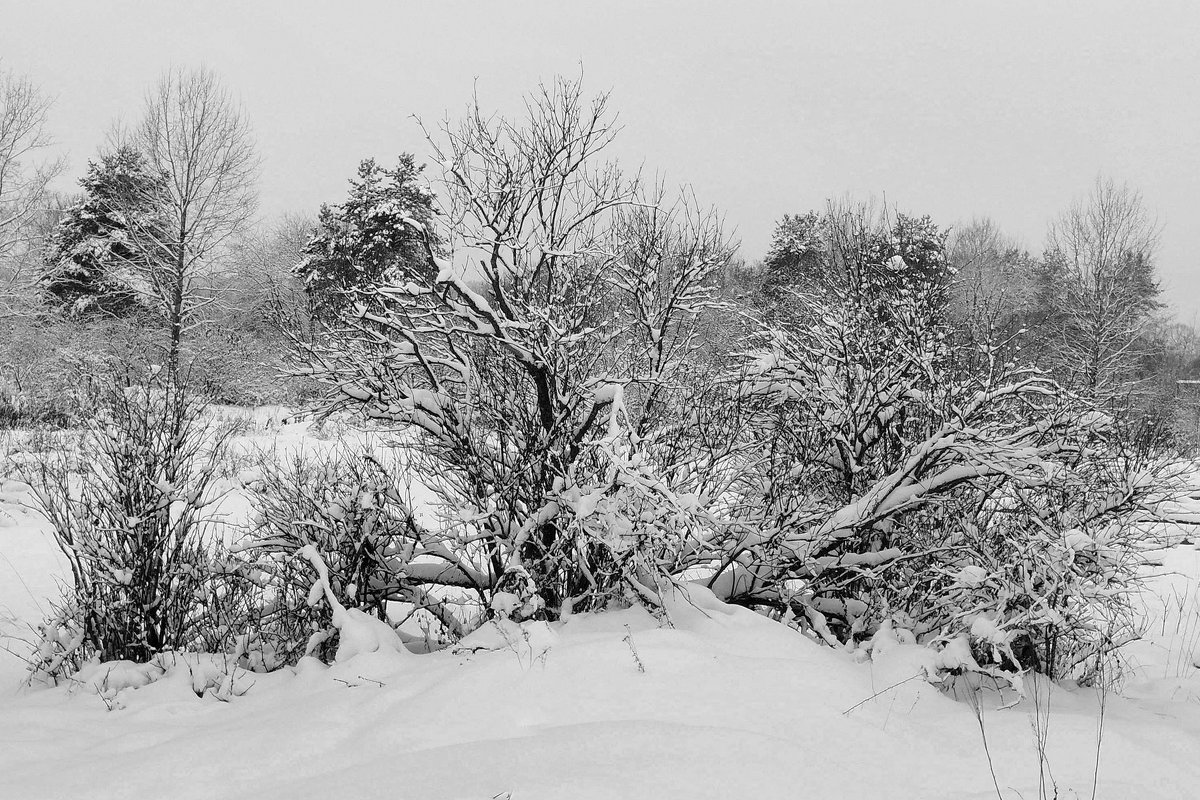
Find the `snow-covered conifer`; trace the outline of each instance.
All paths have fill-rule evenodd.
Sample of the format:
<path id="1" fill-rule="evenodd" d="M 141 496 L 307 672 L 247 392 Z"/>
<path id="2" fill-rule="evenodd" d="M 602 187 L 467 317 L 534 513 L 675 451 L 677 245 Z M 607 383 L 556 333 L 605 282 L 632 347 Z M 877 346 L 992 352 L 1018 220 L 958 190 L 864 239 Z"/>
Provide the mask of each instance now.
<path id="1" fill-rule="evenodd" d="M 165 221 L 155 202 L 164 178 L 152 170 L 140 152 L 130 146 L 123 146 L 88 163 L 87 174 L 80 181 L 83 196 L 68 208 L 50 242 L 40 283 L 50 303 L 72 316 L 82 317 L 100 314 L 124 316 L 145 311 L 149 303 L 150 287 L 148 272 L 153 266 L 150 255 L 131 241 L 134 230 L 153 230 L 161 228 Z"/>
<path id="2" fill-rule="evenodd" d="M 433 194 L 420 180 L 422 169 L 411 154 L 402 154 L 393 168 L 382 167 L 373 159 L 364 159 L 351 183 L 347 199 L 342 203 L 322 206 L 314 234 L 303 250 L 303 259 L 294 267 L 294 273 L 302 279 L 314 310 L 321 315 L 333 314 L 357 301 L 353 293 L 384 283 L 398 284 L 412 279 L 431 278 L 425 245 L 427 235 L 436 244 L 436 233 L 432 230 Z"/>

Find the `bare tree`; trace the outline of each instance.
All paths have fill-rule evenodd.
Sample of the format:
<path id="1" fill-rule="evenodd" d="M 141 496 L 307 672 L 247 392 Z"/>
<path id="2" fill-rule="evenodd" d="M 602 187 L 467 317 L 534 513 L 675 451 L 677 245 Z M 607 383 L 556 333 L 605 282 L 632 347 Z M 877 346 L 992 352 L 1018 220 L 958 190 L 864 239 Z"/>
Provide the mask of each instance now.
<path id="1" fill-rule="evenodd" d="M 440 220 L 448 259 L 429 244 L 430 276 L 362 291 L 356 311 L 344 315 L 333 345 L 310 348 L 308 371 L 333 390 L 333 407 L 350 407 L 389 426 L 407 427 L 422 436 L 420 471 L 458 517 L 440 530 L 422 528 L 413 518 L 391 562 L 402 581 L 395 596 L 425 604 L 414 588 L 449 584 L 472 588 L 500 614 L 567 613 L 629 591 L 653 601 L 657 565 L 641 558 L 653 548 L 640 544 L 663 533 L 667 524 L 656 515 L 669 480 L 627 474 L 660 466 L 669 473 L 670 446 L 660 435 L 672 425 L 687 427 L 681 387 L 705 383 L 690 372 L 689 356 L 698 345 L 696 322 L 711 302 L 716 279 L 728 265 L 732 249 L 717 218 L 689 199 L 673 204 L 622 175 L 603 153 L 617 131 L 603 95 L 588 103 L 577 82 L 559 81 L 528 98 L 527 118 L 517 123 L 485 115 L 476 105 L 459 125 L 446 125 L 432 144 L 444 171 Z M 459 276 L 463 264 L 474 265 L 484 284 L 478 289 Z"/>
<path id="2" fill-rule="evenodd" d="M 52 142 L 46 130 L 46 121 L 51 102 L 27 77 L 0 69 L 0 300 L 10 299 L 23 273 L 21 258 L 45 226 L 41 224 L 50 194 L 48 184 L 63 170 L 64 160 L 45 157 Z"/>
<path id="3" fill-rule="evenodd" d="M 1138 344 L 1160 291 L 1153 275 L 1153 258 L 1159 235 L 1159 227 L 1146 211 L 1140 193 L 1125 184 L 1098 178 L 1088 197 L 1077 202 L 1050 227 L 1047 244 L 1048 271 L 1059 284 L 1054 300 L 1061 308 L 1059 356 L 1061 368 L 1074 374 L 1074 383 L 1093 396 L 1110 396 L 1127 388 L 1138 353 Z"/>
<path id="4" fill-rule="evenodd" d="M 233 245 L 236 274 L 229 277 L 226 303 L 234 314 L 250 316 L 245 322 L 250 328 L 272 327 L 299 334 L 312 326 L 313 310 L 302 279 L 293 274 L 293 269 L 304 257 L 304 247 L 312 238 L 317 219 L 306 215 L 286 214 L 272 222 L 248 228 L 241 233 Z"/>
<path id="5" fill-rule="evenodd" d="M 254 187 L 259 162 L 247 117 L 211 70 L 187 71 L 175 69 L 167 73 L 147 95 L 143 119 L 138 126 L 115 136 L 138 149 L 162 179 L 152 200 L 159 213 L 148 223 L 138 223 L 129 234 L 150 265 L 150 290 L 161 307 L 169 329 L 168 366 L 178 373 L 182 341 L 189 330 L 201 322 L 197 314 L 216 300 L 211 284 L 226 246 L 255 210 L 256 198 Z"/>
<path id="6" fill-rule="evenodd" d="M 949 313 L 959 340 L 973 351 L 964 355 L 974 358 L 974 351 L 998 346 L 1013 354 L 1023 344 L 1021 334 L 1029 321 L 1036 296 L 1034 261 L 1015 240 L 1003 233 L 993 220 L 983 217 L 953 230 L 947 245 L 947 256 L 955 275 L 949 298 Z"/>

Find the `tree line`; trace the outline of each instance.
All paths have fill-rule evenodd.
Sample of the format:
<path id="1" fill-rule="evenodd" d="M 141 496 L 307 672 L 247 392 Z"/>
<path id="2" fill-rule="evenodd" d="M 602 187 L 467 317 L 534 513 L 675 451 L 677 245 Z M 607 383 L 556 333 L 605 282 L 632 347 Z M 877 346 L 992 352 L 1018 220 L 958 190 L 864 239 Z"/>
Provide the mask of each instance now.
<path id="1" fill-rule="evenodd" d="M 425 244 L 413 220 L 431 232 L 435 197 L 413 154 L 403 153 L 392 167 L 364 159 L 343 202 L 323 205 L 314 218 L 300 216 L 263 224 L 253 218 L 258 161 L 248 118 L 212 72 L 175 70 L 150 90 L 137 125 L 115 128 L 79 180 L 79 194 L 63 197 L 48 188 L 65 163 L 41 156 L 49 150 L 46 97 L 25 78 L 5 72 L 0 151 L 0 246 L 7 324 L 17 315 L 84 322 L 131 320 L 165 327 L 163 362 L 178 370 L 188 333 L 259 341 L 275 321 L 293 330 L 329 320 L 354 301 L 355 292 L 378 282 L 421 274 Z M 923 281 L 938 291 L 938 302 L 965 341 L 1003 341 L 1071 387 L 1110 399 L 1135 400 L 1143 410 L 1184 405 L 1177 380 L 1195 378 L 1200 362 L 1194 331 L 1163 314 L 1154 267 L 1159 230 L 1136 189 L 1099 177 L 1089 193 L 1050 224 L 1042 253 L 1030 254 L 987 218 L 948 228 L 928 217 L 849 203 L 781 217 L 760 264 L 731 266 L 723 280 L 749 297 L 756 312 L 772 322 L 791 318 L 794 294 L 839 287 L 857 292 Z M 899 254 L 905 269 L 889 272 L 890 258 Z M 484 277 L 468 263 L 468 280 Z"/>

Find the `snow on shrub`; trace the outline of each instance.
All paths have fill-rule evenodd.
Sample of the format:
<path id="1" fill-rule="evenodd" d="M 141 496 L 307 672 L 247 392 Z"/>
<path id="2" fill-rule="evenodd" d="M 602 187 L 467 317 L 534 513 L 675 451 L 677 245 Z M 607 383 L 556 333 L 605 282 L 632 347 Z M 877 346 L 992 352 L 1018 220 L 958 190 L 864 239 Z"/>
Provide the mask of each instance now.
<path id="1" fill-rule="evenodd" d="M 406 505 L 389 499 L 349 503 L 354 518 L 391 506 L 384 542 L 362 540 L 335 518 L 330 500 L 269 514 L 291 553 L 311 543 L 328 559 L 330 593 L 347 608 L 376 608 L 396 600 L 424 609 L 458 636 L 486 615 L 515 622 L 634 601 L 663 609 L 663 590 L 675 581 L 700 580 L 724 601 L 776 609 L 830 644 L 857 646 L 891 623 L 963 665 L 965 641 L 976 667 L 1014 672 L 1032 667 L 1083 678 L 1130 636 L 1129 596 L 1137 584 L 1143 522 L 1154 517 L 1165 469 L 1150 453 L 1128 448 L 1120 425 L 1040 372 L 1005 360 L 994 342 L 966 354 L 943 318 L 952 269 L 943 258 L 944 237 L 929 220 L 906 220 L 883 238 L 849 224 L 830 228 L 830 274 L 817 295 L 798 298 L 785 331 L 770 332 L 735 370 L 721 362 L 722 345 L 697 342 L 703 316 L 718 310 L 713 290 L 732 253 L 718 220 L 689 201 L 671 204 L 599 159 L 614 135 L 601 98 L 587 107 L 577 84 L 559 82 L 531 99 L 524 125 L 476 112 L 430 139 L 443 171 L 435 240 L 426 240 L 427 270 L 406 280 L 364 285 L 321 338 L 301 344 L 303 372 L 329 389 L 325 411 L 356 410 L 366 424 L 411 431 L 412 466 L 438 498 L 439 524 L 423 525 Z M 469 283 L 441 253 L 462 253 L 480 266 L 480 281 Z"/>
<path id="2" fill-rule="evenodd" d="M 82 441 L 76 475 L 65 453 L 50 453 L 36 463 L 23 466 L 23 478 L 32 488 L 36 507 L 51 524 L 55 540 L 70 565 L 72 580 L 67 604 L 77 619 L 49 621 L 35 669 L 53 672 L 67 662 L 61 650 L 63 627 L 77 623 L 81 636 L 68 639 L 82 649 L 83 658 L 149 660 L 156 652 L 183 647 L 193 638 L 197 612 L 197 587 L 204 581 L 206 560 L 204 537 L 211 488 L 222 440 L 201 421 L 202 405 L 162 373 L 145 381 L 112 388 Z"/>
<path id="3" fill-rule="evenodd" d="M 681 417 L 699 316 L 712 306 L 712 285 L 733 254 L 716 217 L 688 200 L 672 204 L 602 159 L 616 132 L 602 96 L 589 106 L 578 84 L 560 81 L 531 97 L 524 125 L 474 112 L 458 126 L 447 125 L 433 145 L 444 170 L 436 239 L 448 252 L 466 252 L 482 267 L 482 284 L 467 282 L 427 239 L 428 270 L 405 281 L 362 287 L 326 340 L 306 348 L 304 370 L 330 389 L 330 407 L 354 409 L 367 421 L 416 432 L 414 467 L 439 498 L 444 524 L 404 528 L 394 567 L 407 590 L 454 591 L 476 595 L 482 606 L 501 616 L 559 615 L 618 599 L 654 603 L 667 565 L 650 555 L 669 520 L 660 517 L 663 479 L 672 478 L 671 447 L 655 447 L 655 437 Z M 604 443 L 617 398 L 631 451 L 618 454 Z"/>
<path id="4" fill-rule="evenodd" d="M 249 535 L 224 562 L 232 580 L 250 581 L 254 587 L 242 608 L 241 627 L 232 627 L 262 643 L 271 642 L 284 661 L 291 664 L 310 649 L 314 634 L 319 636 L 321 654 L 333 657 L 336 608 L 345 607 L 387 621 L 389 604 L 401 603 L 411 612 L 421 615 L 434 639 L 460 637 L 467 614 L 454 611 L 463 601 L 462 595 L 437 596 L 409 578 L 411 560 L 421 556 L 412 533 L 421 529 L 408 499 L 408 489 L 397 480 L 395 465 L 385 468 L 370 447 L 343 444 L 326 451 L 298 452 L 281 461 L 264 456 L 250 495 L 255 515 Z M 321 555 L 326 590 L 338 605 L 308 602 L 316 568 L 311 558 L 302 555 L 308 546 Z M 425 560 L 425 568 L 436 570 L 438 564 Z"/>
<path id="5" fill-rule="evenodd" d="M 1148 535 L 1140 524 L 1154 518 L 1156 505 L 1171 489 L 1166 463 L 1127 449 L 1108 419 L 1037 371 L 1000 361 L 985 347 L 982 370 L 962 370 L 944 328 L 917 291 L 870 303 L 845 295 L 808 299 L 807 321 L 770 339 L 751 359 L 743 392 L 759 410 L 749 436 L 761 444 L 761 456 L 744 466 L 737 511 L 743 524 L 713 543 L 732 555 L 707 578 L 714 591 L 732 601 L 791 609 L 809 629 L 831 643 L 857 643 L 897 619 L 921 641 L 944 647 L 968 636 L 978 662 L 1011 671 L 1036 667 L 1056 677 L 1088 677 L 1116 648 L 1136 635 L 1129 604 Z"/>
<path id="6" fill-rule="evenodd" d="M 313 545 L 309 544 L 301 548 L 300 555 L 312 565 L 318 576 L 311 588 L 309 596 L 309 605 L 315 605 L 323 598 L 330 608 L 332 626 L 337 629 L 339 636 L 335 660 L 343 662 L 365 653 L 407 653 L 399 637 L 386 619 L 371 615 L 359 609 L 342 605 L 330 587 L 330 575 L 324 560 Z"/>

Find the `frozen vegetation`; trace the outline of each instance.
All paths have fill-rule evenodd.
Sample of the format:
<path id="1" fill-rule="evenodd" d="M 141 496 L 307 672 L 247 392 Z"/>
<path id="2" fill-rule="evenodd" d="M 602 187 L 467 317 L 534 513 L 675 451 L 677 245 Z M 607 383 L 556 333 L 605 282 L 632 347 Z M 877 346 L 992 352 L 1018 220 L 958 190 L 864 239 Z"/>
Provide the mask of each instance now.
<path id="1" fill-rule="evenodd" d="M 1194 341 L 1158 318 L 1154 225 L 1136 191 L 1105 179 L 1051 226 L 1040 257 L 1016 248 L 987 220 L 951 233 L 929 218 L 850 204 L 783 218 L 762 264 L 743 265 L 719 212 L 607 161 L 617 127 L 606 96 L 588 99 L 578 81 L 555 80 L 534 92 L 516 121 L 479 109 L 425 132 L 431 175 L 406 153 L 394 168 L 363 160 L 344 202 L 324 206 L 315 221 L 253 230 L 254 151 L 247 121 L 211 71 L 172 70 L 148 97 L 145 118 L 88 169 L 79 198 L 8 243 L 38 276 L 1 316 L 6 372 L 0 374 L 0 687 L 0 796 L 549 798 L 638 797 L 1187 798 L 1199 787 L 1200 632 L 1195 402 L 1179 389 L 1200 364 Z M 34 182 L 22 197 L 47 201 Z"/>
<path id="2" fill-rule="evenodd" d="M 680 583 L 653 613 L 639 606 L 571 616 L 557 622 L 493 620 L 437 653 L 409 653 L 389 627 L 353 608 L 334 615 L 343 636 L 331 664 L 309 657 L 273 672 L 255 672 L 251 661 L 231 655 L 162 654 L 143 664 L 121 661 L 87 666 L 53 689 L 19 690 L 28 666 L 14 655 L 0 660 L 0 797 L 321 797 L 330 795 L 438 798 L 711 798 L 806 795 L 825 797 L 994 798 L 993 771 L 1002 797 L 1038 797 L 1040 773 L 1065 797 L 1108 797 L 1187 798 L 1200 781 L 1194 755 L 1200 743 L 1200 551 L 1178 543 L 1154 552 L 1144 570 L 1153 576 L 1136 600 L 1142 639 L 1124 648 L 1124 673 L 1114 684 L 1083 687 L 1026 675 L 1020 695 L 1005 683 L 950 669 L 971 652 L 916 644 L 907 629 L 885 625 L 859 647 L 830 647 L 753 611 L 724 604 L 701 584 Z M 68 572 L 45 522 L 29 509 L 30 488 L 9 476 L 0 487 L 0 624 L 16 652 L 48 610 Z M 317 449 L 330 446 L 301 423 L 235 441 L 242 448 Z M 248 514 L 251 469 L 219 486 L 229 523 Z"/>

